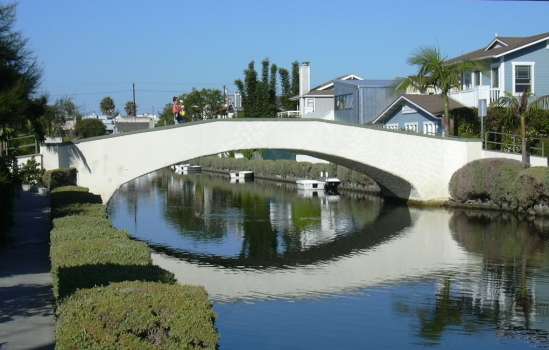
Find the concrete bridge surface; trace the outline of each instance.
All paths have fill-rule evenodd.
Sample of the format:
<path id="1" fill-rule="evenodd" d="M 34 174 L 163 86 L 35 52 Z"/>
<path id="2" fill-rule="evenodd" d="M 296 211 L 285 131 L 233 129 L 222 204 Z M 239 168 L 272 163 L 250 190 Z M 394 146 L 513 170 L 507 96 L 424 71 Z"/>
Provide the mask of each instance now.
<path id="1" fill-rule="evenodd" d="M 104 202 L 108 201 L 114 192 L 123 184 L 140 176 L 177 163 L 195 158 L 234 150 L 253 149 L 278 149 L 289 150 L 323 159 L 366 173 L 379 184 L 385 194 L 407 200 L 428 201 L 446 201 L 449 197 L 448 184 L 453 173 L 468 162 L 481 158 L 496 157 L 521 157 L 517 155 L 483 151 L 480 140 L 469 140 L 431 136 L 386 130 L 368 126 L 359 126 L 314 119 L 234 119 L 230 120 L 211 120 L 158 128 L 139 132 L 85 139 L 72 143 L 42 145 L 42 162 L 45 169 L 64 167 L 75 167 L 78 171 L 78 184 L 102 196 Z M 533 163 L 539 162 L 548 161 L 533 159 Z"/>

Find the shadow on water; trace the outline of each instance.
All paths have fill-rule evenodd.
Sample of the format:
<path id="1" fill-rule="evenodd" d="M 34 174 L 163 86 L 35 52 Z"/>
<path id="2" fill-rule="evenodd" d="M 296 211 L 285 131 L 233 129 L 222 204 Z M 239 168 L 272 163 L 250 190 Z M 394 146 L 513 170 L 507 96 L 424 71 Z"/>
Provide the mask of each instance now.
<path id="1" fill-rule="evenodd" d="M 358 201 L 336 196 L 322 196 L 318 198 L 305 198 L 299 195 L 291 185 L 257 181 L 249 184 L 231 185 L 225 178 L 205 175 L 185 177 L 178 177 L 163 172 L 148 183 L 162 192 L 166 199 L 164 214 L 166 220 L 177 228 L 179 235 L 198 243 L 211 242 L 223 244 L 224 240 L 231 241 L 231 232 L 239 236 L 240 252 L 233 256 L 187 251 L 184 246 L 175 248 L 155 243 L 153 238 L 147 241 L 156 250 L 187 261 L 226 267 L 266 268 L 316 264 L 374 247 L 394 237 L 411 224 L 412 219 L 408 207 L 385 203 L 378 197 Z M 121 189 L 117 195 L 125 197 L 128 213 L 136 212 L 137 202 L 137 193 L 135 185 L 131 185 Z"/>
<path id="2" fill-rule="evenodd" d="M 512 214 L 496 212 L 457 210 L 452 213 L 449 225 L 454 240 L 466 250 L 481 258 L 481 265 L 478 273 L 468 272 L 456 276 L 449 275 L 437 277 L 435 281 L 437 288 L 432 302 L 426 302 L 424 306 L 407 305 L 397 302 L 394 309 L 399 313 L 414 316 L 419 320 L 419 335 L 427 344 L 438 344 L 446 332 L 456 332 L 456 328 L 467 334 L 478 333 L 487 329 L 494 329 L 499 337 L 517 338 L 543 346 L 549 346 L 549 315 L 548 311 L 549 289 L 545 281 L 548 270 L 544 268 L 548 261 L 546 241 L 542 237 L 539 224 L 520 220 Z"/>

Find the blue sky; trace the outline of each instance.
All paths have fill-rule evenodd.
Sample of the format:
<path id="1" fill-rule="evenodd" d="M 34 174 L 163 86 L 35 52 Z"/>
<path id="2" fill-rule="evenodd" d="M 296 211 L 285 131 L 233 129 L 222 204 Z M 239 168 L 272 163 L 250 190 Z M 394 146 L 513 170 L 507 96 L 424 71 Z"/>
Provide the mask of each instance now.
<path id="1" fill-rule="evenodd" d="M 414 69 L 406 64 L 406 58 L 417 48 L 423 46 L 438 46 L 448 57 L 478 48 L 488 43 L 496 34 L 518 36 L 549 32 L 549 2 L 454 0 L 385 0 L 381 1 L 349 0 L 343 2 L 298 0 L 263 1 L 255 0 L 211 1 L 80 0 L 19 0 L 16 26 L 27 38 L 43 69 L 44 74 L 41 89 L 53 99 L 71 95 L 84 112 L 98 111 L 100 98 L 111 95 L 120 109 L 131 97 L 131 83 L 135 81 L 139 113 L 162 109 L 174 94 L 195 88 L 221 88 L 224 84 L 234 91 L 234 80 L 240 77 L 249 60 L 260 61 L 266 57 L 280 66 L 289 67 L 292 61 L 311 61 L 312 85 L 346 73 L 355 73 L 370 79 L 392 78 L 412 73 Z"/>

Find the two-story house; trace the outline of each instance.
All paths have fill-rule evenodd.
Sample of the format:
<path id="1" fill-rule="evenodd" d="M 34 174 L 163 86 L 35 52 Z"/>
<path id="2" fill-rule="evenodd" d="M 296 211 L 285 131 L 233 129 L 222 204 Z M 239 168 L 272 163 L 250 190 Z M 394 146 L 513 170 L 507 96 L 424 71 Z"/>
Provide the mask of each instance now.
<path id="1" fill-rule="evenodd" d="M 463 75 L 461 88 L 451 92 L 450 96 L 455 100 L 466 106 L 476 108 L 480 99 L 486 99 L 488 104 L 492 104 L 507 92 L 518 95 L 527 90 L 535 96 L 549 95 L 549 32 L 526 37 L 503 37 L 497 36 L 485 47 L 448 60 L 449 63 L 456 63 L 464 61 L 479 61 L 485 64 L 487 70 L 468 72 Z"/>

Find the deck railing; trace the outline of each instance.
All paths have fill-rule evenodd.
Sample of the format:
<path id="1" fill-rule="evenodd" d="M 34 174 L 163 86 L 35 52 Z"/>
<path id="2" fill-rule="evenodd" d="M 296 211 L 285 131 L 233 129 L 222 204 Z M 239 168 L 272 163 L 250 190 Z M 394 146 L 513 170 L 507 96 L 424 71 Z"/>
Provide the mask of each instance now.
<path id="1" fill-rule="evenodd" d="M 518 154 L 522 153 L 522 136 L 513 134 L 490 131 L 485 133 L 483 140 L 483 145 L 484 149 Z M 549 138 L 535 138 L 527 138 L 527 144 L 528 150 L 531 155 L 535 155 L 543 157 L 547 156 L 546 151 L 546 144 L 549 144 Z"/>
<path id="2" fill-rule="evenodd" d="M 300 111 L 285 111 L 281 112 L 278 112 L 277 115 L 278 118 L 300 118 L 301 116 L 301 115 Z"/>

